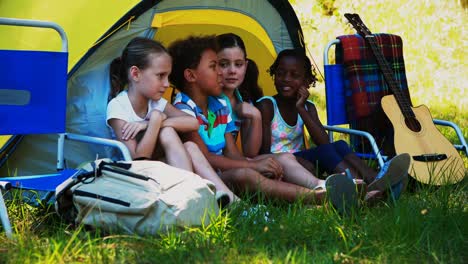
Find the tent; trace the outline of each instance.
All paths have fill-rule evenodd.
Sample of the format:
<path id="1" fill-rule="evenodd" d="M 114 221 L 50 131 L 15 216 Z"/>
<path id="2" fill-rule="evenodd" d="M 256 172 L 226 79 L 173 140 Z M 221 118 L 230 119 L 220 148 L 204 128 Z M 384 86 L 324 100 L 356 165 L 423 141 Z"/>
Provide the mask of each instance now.
<path id="1" fill-rule="evenodd" d="M 190 35 L 217 34 L 232 32 L 241 36 L 246 44 L 248 57 L 256 61 L 260 71 L 260 84 L 267 95 L 274 94 L 272 79 L 266 72 L 267 67 L 271 64 L 279 51 L 288 48 L 303 48 L 301 27 L 294 11 L 287 0 L 170 0 L 118 1 L 33 1 L 21 0 L 14 3 L 0 3 L 0 16 L 49 20 L 59 23 L 69 35 L 70 48 L 67 105 L 67 132 L 100 137 L 111 137 L 105 122 L 107 100 L 110 88 L 110 82 L 108 77 L 109 65 L 113 58 L 117 57 L 128 42 L 137 35 L 160 40 L 164 45 L 168 45 L 173 41 Z M 19 175 L 53 170 L 55 161 L 56 135 L 35 135 L 24 137 L 0 170 L 0 175 L 8 175 L 7 168 L 11 170 L 17 169 Z M 0 26 L 0 32 L 2 36 L 1 49 L 6 45 L 16 49 L 54 49 L 52 45 L 47 45 L 51 37 L 43 32 L 37 32 L 30 29 L 7 29 Z M 99 157 L 112 155 L 111 150 L 101 147 L 88 146 L 77 143 L 67 143 L 65 147 L 65 157 L 70 167 L 76 166 L 81 162 Z M 25 42 L 24 39 L 31 39 L 32 35 L 35 41 Z M 165 96 L 169 97 L 170 90 Z"/>

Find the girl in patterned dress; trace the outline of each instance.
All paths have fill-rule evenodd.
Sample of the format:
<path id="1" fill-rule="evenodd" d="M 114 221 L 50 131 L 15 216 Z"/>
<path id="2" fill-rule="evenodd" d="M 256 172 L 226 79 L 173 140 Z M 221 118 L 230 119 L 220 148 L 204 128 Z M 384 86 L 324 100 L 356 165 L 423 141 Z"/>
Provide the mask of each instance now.
<path id="1" fill-rule="evenodd" d="M 410 161 L 408 154 L 402 154 L 387 162 L 380 172 L 375 171 L 354 154 L 346 142 L 342 140 L 330 143 L 326 132 L 318 117 L 317 111 L 313 103 L 307 99 L 309 95 L 308 87 L 315 84 L 316 79 L 314 71 L 310 61 L 302 49 L 289 49 L 280 52 L 268 71 L 274 79 L 274 83 L 278 94 L 272 97 L 264 97 L 258 100 L 257 106 L 262 114 L 262 129 L 263 133 L 261 153 L 279 153 L 288 152 L 317 164 L 328 173 L 343 173 L 348 169 L 355 178 L 363 179 L 368 185 L 368 191 L 383 192 L 389 186 L 401 186 L 406 179 Z M 307 129 L 316 147 L 305 149 L 304 140 L 304 127 Z"/>

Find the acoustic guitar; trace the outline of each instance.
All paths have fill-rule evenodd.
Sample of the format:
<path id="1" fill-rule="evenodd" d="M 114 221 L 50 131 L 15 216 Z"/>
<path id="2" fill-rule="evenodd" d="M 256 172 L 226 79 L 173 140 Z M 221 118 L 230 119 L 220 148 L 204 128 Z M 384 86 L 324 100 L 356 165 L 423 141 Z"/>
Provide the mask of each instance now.
<path id="1" fill-rule="evenodd" d="M 457 150 L 453 146 L 440 132 L 434 124 L 429 110 L 424 104 L 413 108 L 410 101 L 402 92 L 399 84 L 396 80 L 392 70 L 379 47 L 374 35 L 371 32 L 364 24 L 358 14 L 345 14 L 345 16 L 359 34 L 365 39 L 367 44 L 369 45 L 387 84 L 393 94 L 382 97 L 381 104 L 383 110 L 385 114 L 389 119 L 394 129 L 394 145 L 396 153 L 409 153 L 412 158 L 409 172 L 410 176 L 422 183 L 434 185 L 452 184 L 461 181 L 464 177 L 466 173 L 463 161 Z"/>

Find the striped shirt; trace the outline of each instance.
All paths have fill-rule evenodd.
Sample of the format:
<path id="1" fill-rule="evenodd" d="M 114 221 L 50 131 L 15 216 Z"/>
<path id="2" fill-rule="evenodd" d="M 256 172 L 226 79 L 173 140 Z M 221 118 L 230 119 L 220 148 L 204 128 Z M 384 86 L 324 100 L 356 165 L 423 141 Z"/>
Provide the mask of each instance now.
<path id="1" fill-rule="evenodd" d="M 236 114 L 230 102 L 230 100 L 224 93 L 219 97 L 225 100 L 229 109 L 233 121 L 235 126 L 235 128 L 231 133 L 236 141 L 238 135 L 241 128 L 242 121 Z M 238 89 L 236 89 L 234 93 L 234 94 L 239 102 L 239 103 L 243 103 L 244 102 L 242 97 Z"/>
<path id="2" fill-rule="evenodd" d="M 177 108 L 186 113 L 194 117 L 198 120 L 200 126 L 198 132 L 206 145 L 209 151 L 218 155 L 222 155 L 222 152 L 226 144 L 225 139 L 225 133 L 230 133 L 235 130 L 235 126 L 230 114 L 230 111 L 226 101 L 224 99 L 210 96 L 208 98 L 208 116 L 204 116 L 202 109 L 196 105 L 194 101 L 187 95 L 181 92 L 182 93 L 177 94 L 176 98 L 173 104 Z"/>

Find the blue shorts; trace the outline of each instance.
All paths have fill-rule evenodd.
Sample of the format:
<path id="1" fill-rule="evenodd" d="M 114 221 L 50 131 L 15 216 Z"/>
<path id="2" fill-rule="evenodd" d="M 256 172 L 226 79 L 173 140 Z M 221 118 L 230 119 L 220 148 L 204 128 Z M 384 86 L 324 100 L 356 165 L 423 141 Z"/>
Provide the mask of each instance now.
<path id="1" fill-rule="evenodd" d="M 312 148 L 294 153 L 294 155 L 300 157 L 318 165 L 326 170 L 327 173 L 332 173 L 339 163 L 343 161 L 344 157 L 352 152 L 352 151 L 346 142 L 341 140 L 331 143 L 322 145 Z"/>

